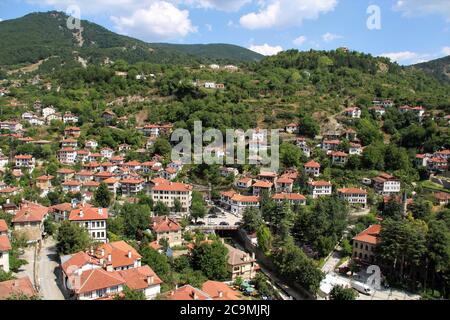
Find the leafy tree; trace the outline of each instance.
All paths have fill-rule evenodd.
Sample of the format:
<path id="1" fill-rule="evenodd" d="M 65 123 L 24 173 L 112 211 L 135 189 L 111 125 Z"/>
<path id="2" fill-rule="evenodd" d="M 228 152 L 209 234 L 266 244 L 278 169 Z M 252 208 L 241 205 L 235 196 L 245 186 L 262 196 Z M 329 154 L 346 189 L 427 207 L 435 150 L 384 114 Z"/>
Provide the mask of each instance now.
<path id="1" fill-rule="evenodd" d="M 141 291 L 135 290 L 130 289 L 128 286 L 124 286 L 123 291 L 119 294 L 115 295 L 114 300 L 146 300 L 145 294 Z"/>
<path id="2" fill-rule="evenodd" d="M 132 239 L 141 239 L 143 236 L 143 232 L 149 228 L 151 212 L 149 207 L 144 205 L 134 204 L 125 203 L 120 209 L 119 214 L 123 219 L 124 235 Z"/>
<path id="3" fill-rule="evenodd" d="M 166 216 L 170 214 L 170 210 L 166 204 L 162 202 L 158 201 L 155 205 L 153 209 L 155 215 L 158 216 Z"/>
<path id="4" fill-rule="evenodd" d="M 155 250 L 147 246 L 142 246 L 139 251 L 142 256 L 142 265 L 149 265 L 152 269 L 163 281 L 167 283 L 172 281 L 171 270 L 170 265 L 168 259 L 165 255 L 159 253 Z"/>
<path id="5" fill-rule="evenodd" d="M 256 233 L 258 241 L 258 245 L 264 253 L 269 254 L 272 248 L 272 245 L 273 237 L 270 230 L 267 226 L 263 225 L 260 225 Z"/>
<path id="6" fill-rule="evenodd" d="M 249 207 L 251 208 L 245 208 L 243 215 L 242 222 L 243 220 L 243 228 L 247 230 L 249 232 L 254 232 L 260 228 L 260 226 L 264 223 L 262 218 L 261 213 L 258 209 Z"/>
<path id="7" fill-rule="evenodd" d="M 68 221 L 64 221 L 58 229 L 57 236 L 57 250 L 59 254 L 71 254 L 88 249 L 92 242 L 87 230 L 75 223 L 71 223 Z"/>
<path id="8" fill-rule="evenodd" d="M 15 278 L 12 272 L 6 272 L 2 269 L 0 269 L 0 282 L 2 282 L 15 279 Z"/>
<path id="9" fill-rule="evenodd" d="M 192 203 L 190 212 L 190 216 L 197 222 L 198 219 L 203 218 L 205 217 L 207 212 L 202 195 L 198 192 L 194 191 L 192 197 Z"/>
<path id="10" fill-rule="evenodd" d="M 99 186 L 95 192 L 94 196 L 94 200 L 95 204 L 99 207 L 106 208 L 108 208 L 111 202 L 111 194 L 107 186 L 103 181 Z"/>
<path id="11" fill-rule="evenodd" d="M 196 246 L 192 252 L 192 256 L 193 266 L 194 270 L 200 270 L 208 279 L 220 281 L 227 279 L 228 275 L 228 268 L 227 261 L 228 251 L 226 247 L 219 241 L 215 241 L 212 243 L 202 243 Z"/>
<path id="12" fill-rule="evenodd" d="M 334 286 L 330 293 L 330 300 L 344 301 L 345 300 L 355 300 L 357 295 L 355 291 L 351 288 L 345 288 L 339 285 L 335 285 L 337 286 Z"/>

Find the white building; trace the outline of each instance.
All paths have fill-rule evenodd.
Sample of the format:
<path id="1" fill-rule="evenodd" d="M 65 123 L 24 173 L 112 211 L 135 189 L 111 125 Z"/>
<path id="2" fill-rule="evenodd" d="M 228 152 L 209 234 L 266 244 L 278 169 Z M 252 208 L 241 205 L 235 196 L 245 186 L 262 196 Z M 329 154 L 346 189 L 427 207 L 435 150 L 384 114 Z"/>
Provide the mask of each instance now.
<path id="1" fill-rule="evenodd" d="M 381 173 L 379 176 L 374 178 L 373 181 L 373 186 L 376 192 L 382 195 L 386 195 L 387 196 L 395 193 L 399 193 L 401 190 L 401 185 L 400 180 L 391 175 L 387 173 Z"/>
<path id="2" fill-rule="evenodd" d="M 170 208 L 174 208 L 175 204 L 175 199 L 178 199 L 181 205 L 181 212 L 188 213 L 191 206 L 192 196 L 192 191 L 193 187 L 187 184 L 176 182 L 171 182 L 160 178 L 150 190 L 150 195 L 154 202 L 154 203 L 161 202 Z"/>
<path id="3" fill-rule="evenodd" d="M 321 165 L 317 162 L 313 160 L 312 160 L 304 164 L 304 171 L 306 175 L 317 177 L 320 175 L 320 171 Z"/>
<path id="4" fill-rule="evenodd" d="M 0 234 L 0 270 L 3 270 L 4 272 L 8 272 L 10 271 L 9 260 L 9 252 L 12 248 L 9 239 L 7 235 L 2 234 L 1 236 Z M 5 220 L 0 220 L 0 224 L 2 222 L 1 221 L 5 222 L 3 221 Z"/>
<path id="5" fill-rule="evenodd" d="M 71 211 L 69 217 L 69 221 L 77 223 L 82 227 L 86 228 L 89 234 L 94 241 L 106 243 L 107 241 L 107 234 L 106 230 L 107 228 L 108 212 L 108 208 L 99 208 L 82 206 L 78 208 Z"/>
<path id="6" fill-rule="evenodd" d="M 323 181 L 309 181 L 308 183 L 308 187 L 313 198 L 316 198 L 322 196 L 330 196 L 332 193 L 332 186 L 331 182 Z"/>
<path id="7" fill-rule="evenodd" d="M 61 163 L 71 165 L 76 163 L 77 157 L 77 152 L 74 148 L 70 147 L 65 147 L 58 151 L 58 158 Z"/>
<path id="8" fill-rule="evenodd" d="M 360 118 L 361 116 L 361 109 L 357 107 L 350 107 L 352 108 L 347 108 L 344 112 L 345 115 L 351 118 Z"/>
<path id="9" fill-rule="evenodd" d="M 340 198 L 346 201 L 351 204 L 360 204 L 364 206 L 365 207 L 367 203 L 367 191 L 363 189 L 357 188 L 341 188 L 343 189 L 338 189 L 338 193 Z"/>
<path id="10" fill-rule="evenodd" d="M 26 168 L 30 170 L 33 170 L 35 167 L 35 160 L 33 156 L 29 155 L 16 155 L 15 158 L 15 166 L 18 168 Z"/>

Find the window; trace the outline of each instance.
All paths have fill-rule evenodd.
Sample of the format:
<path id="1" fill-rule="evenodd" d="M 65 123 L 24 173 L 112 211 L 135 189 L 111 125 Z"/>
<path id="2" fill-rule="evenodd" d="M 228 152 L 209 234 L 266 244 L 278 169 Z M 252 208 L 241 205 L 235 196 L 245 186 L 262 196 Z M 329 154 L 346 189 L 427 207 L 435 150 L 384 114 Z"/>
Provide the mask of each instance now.
<path id="1" fill-rule="evenodd" d="M 99 289 L 101 290 L 96 290 L 96 293 L 98 297 L 102 297 L 106 295 L 107 291 L 106 289 Z"/>

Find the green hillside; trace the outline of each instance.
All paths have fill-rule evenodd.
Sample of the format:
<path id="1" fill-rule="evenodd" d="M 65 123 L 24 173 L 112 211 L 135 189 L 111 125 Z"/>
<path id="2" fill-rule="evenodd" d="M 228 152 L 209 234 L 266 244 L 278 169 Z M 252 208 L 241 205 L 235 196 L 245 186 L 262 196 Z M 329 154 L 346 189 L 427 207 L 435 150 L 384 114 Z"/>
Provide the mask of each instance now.
<path id="1" fill-rule="evenodd" d="M 413 66 L 413 68 L 417 68 L 423 70 L 428 73 L 432 75 L 438 79 L 443 81 L 450 82 L 450 56 L 447 56 L 442 58 L 423 63 L 419 64 Z"/>
<path id="2" fill-rule="evenodd" d="M 157 63 L 181 63 L 206 62 L 220 60 L 234 62 L 257 61 L 263 56 L 241 47 L 222 44 L 196 45 L 149 44 L 139 40 L 117 34 L 89 21 L 82 20 L 81 24 L 83 28 L 82 37 L 77 37 L 66 26 L 67 16 L 63 13 L 53 11 L 45 13 L 33 13 L 20 18 L 0 22 L 0 36 L 2 43 L 0 50 L 0 65 L 12 67 L 34 63 L 47 58 L 57 59 L 58 63 L 66 64 L 74 63 L 76 57 L 80 57 L 89 62 L 96 63 L 103 62 L 107 57 L 111 60 L 123 59 L 130 63 L 142 61 Z"/>

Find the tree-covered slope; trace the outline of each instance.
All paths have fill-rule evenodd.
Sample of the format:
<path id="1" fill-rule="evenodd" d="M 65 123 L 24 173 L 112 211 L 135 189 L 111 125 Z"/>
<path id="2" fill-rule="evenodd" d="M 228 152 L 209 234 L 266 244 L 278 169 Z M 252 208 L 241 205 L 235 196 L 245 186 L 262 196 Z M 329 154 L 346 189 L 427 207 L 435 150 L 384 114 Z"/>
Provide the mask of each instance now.
<path id="1" fill-rule="evenodd" d="M 0 49 L 0 66 L 13 66 L 34 63 L 50 57 L 58 57 L 62 63 L 72 63 L 78 56 L 89 62 L 103 62 L 107 57 L 111 60 L 123 59 L 131 63 L 142 61 L 157 63 L 181 63 L 204 62 L 219 60 L 238 62 L 259 60 L 263 56 L 241 47 L 221 44 L 201 45 L 185 45 L 151 44 L 135 39 L 117 34 L 89 21 L 81 20 L 82 30 L 81 37 L 67 27 L 67 16 L 63 13 L 53 11 L 45 13 L 32 13 L 20 18 L 0 22 L 0 39 L 2 39 Z"/>
<path id="2" fill-rule="evenodd" d="M 447 56 L 442 58 L 423 63 L 418 64 L 413 66 L 413 68 L 417 68 L 423 70 L 428 73 L 432 75 L 438 79 L 443 81 L 450 82 L 450 56 Z"/>

